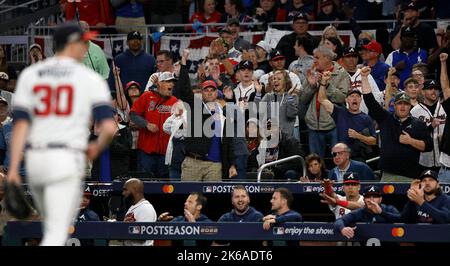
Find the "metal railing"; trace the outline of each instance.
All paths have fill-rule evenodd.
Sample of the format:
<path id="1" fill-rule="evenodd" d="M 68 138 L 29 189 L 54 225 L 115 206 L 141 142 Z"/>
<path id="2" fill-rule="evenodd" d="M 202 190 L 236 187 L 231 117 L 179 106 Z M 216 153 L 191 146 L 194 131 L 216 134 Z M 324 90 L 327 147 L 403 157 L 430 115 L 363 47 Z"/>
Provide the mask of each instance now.
<path id="1" fill-rule="evenodd" d="M 271 166 L 297 159 L 300 160 L 302 167 L 303 172 L 303 176 L 306 176 L 306 166 L 305 161 L 303 157 L 299 155 L 296 155 L 292 156 L 278 160 L 261 165 L 261 166 L 258 170 L 257 178 L 257 182 L 260 182 L 261 180 L 262 171 L 266 168 L 270 166 Z"/>

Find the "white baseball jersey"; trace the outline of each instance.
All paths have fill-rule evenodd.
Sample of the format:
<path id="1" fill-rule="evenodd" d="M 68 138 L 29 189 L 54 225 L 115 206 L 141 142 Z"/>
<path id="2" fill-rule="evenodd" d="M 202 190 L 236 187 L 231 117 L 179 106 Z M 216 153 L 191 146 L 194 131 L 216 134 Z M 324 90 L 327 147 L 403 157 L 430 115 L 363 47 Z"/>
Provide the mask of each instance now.
<path id="1" fill-rule="evenodd" d="M 75 60 L 67 57 L 53 57 L 25 69 L 19 77 L 13 105 L 13 110 L 27 113 L 31 120 L 28 142 L 34 148 L 44 148 L 53 144 L 64 145 L 68 148 L 83 150 L 87 148 L 92 109 L 100 110 L 111 105 L 111 98 L 108 86 L 101 76 Z"/>
<path id="2" fill-rule="evenodd" d="M 440 167 L 439 157 L 440 159 L 439 142 L 443 135 L 445 124 L 441 124 L 432 130 L 431 135 L 433 142 L 433 150 L 429 152 L 421 152 L 420 157 L 419 163 L 423 166 L 428 167 Z M 433 118 L 437 118 L 446 121 L 446 113 L 440 102 L 438 101 L 433 115 L 430 111 L 426 106 L 421 103 L 418 104 L 411 109 L 411 115 L 426 123 L 427 126 L 430 126 Z"/>
<path id="3" fill-rule="evenodd" d="M 329 205 L 330 210 L 334 213 L 336 220 L 351 212 L 352 210 L 343 207 L 338 205 L 335 206 Z M 360 195 L 359 194 L 359 198 L 357 202 L 364 205 L 364 197 Z M 337 198 L 340 200 L 346 200 L 346 197 L 338 194 L 336 194 Z"/>
<path id="4" fill-rule="evenodd" d="M 143 199 L 137 203 L 129 208 L 125 216 L 134 218 L 134 222 L 156 222 L 157 218 L 156 212 L 155 212 L 154 208 L 150 202 L 144 199 Z M 153 240 L 148 240 L 144 241 L 138 240 L 128 240 L 124 241 L 124 246 L 153 246 Z"/>
<path id="5" fill-rule="evenodd" d="M 384 103 L 384 99 L 383 94 L 379 89 L 377 84 L 373 77 L 369 74 L 368 78 L 371 89 L 375 99 L 382 107 Z M 358 69 L 351 77 L 349 74 L 351 81 L 351 89 L 355 88 L 362 92 L 361 69 Z M 364 101 L 363 96 L 360 107 L 360 110 L 365 113 L 368 114 L 368 109 Z"/>

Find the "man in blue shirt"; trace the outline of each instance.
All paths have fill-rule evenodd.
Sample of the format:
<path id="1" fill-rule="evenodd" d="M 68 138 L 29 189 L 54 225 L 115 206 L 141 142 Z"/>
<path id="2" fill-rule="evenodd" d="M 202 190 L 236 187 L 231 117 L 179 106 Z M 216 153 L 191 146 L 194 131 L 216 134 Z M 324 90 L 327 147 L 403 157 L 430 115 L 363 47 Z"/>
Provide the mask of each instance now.
<path id="1" fill-rule="evenodd" d="M 343 177 L 345 173 L 349 172 L 358 173 L 361 181 L 376 181 L 372 170 L 366 163 L 350 159 L 351 149 L 344 143 L 337 143 L 332 149 L 333 162 L 336 166 L 329 173 L 329 179 L 334 180 L 337 182 L 343 182 Z"/>
<path id="2" fill-rule="evenodd" d="M 334 104 L 330 101 L 328 99 L 326 95 L 325 88 L 321 86 L 318 95 L 318 100 L 328 113 L 330 113 L 336 125 L 338 136 L 338 141 L 345 143 L 349 146 L 352 151 L 352 158 L 356 160 L 365 162 L 368 156 L 371 152 L 371 146 L 376 145 L 375 130 L 372 119 L 366 114 L 361 111 L 362 94 L 360 90 L 356 88 L 350 89 L 347 94 L 346 100 L 347 108 Z"/>
<path id="3" fill-rule="evenodd" d="M 403 84 L 406 79 L 411 75 L 413 65 L 420 63 L 427 63 L 427 52 L 423 49 L 417 47 L 416 40 L 417 34 L 421 34 L 416 32 L 410 27 L 406 27 L 401 29 L 401 45 L 400 49 L 394 51 L 389 54 L 385 62 L 387 64 L 392 67 L 395 67 L 400 74 L 401 79 L 400 84 L 400 89 L 403 89 Z"/>
<path id="4" fill-rule="evenodd" d="M 400 218 L 400 214 L 394 206 L 382 204 L 382 197 L 380 189 L 378 186 L 371 185 L 365 189 L 364 196 L 365 207 L 358 209 L 347 214 L 341 218 L 337 219 L 334 224 L 334 228 L 336 232 L 340 232 L 343 236 L 349 239 L 353 238 L 355 233 L 356 228 L 355 223 L 392 223 L 397 222 Z"/>
<path id="5" fill-rule="evenodd" d="M 410 189 L 407 192 L 407 196 L 409 200 L 402 211 L 401 216 L 405 223 L 428 223 L 439 224 L 450 223 L 450 197 L 442 192 L 438 179 L 438 174 L 432 170 L 424 170 L 418 179 L 412 181 Z"/>
<path id="6" fill-rule="evenodd" d="M 263 218 L 264 223 L 263 226 L 264 230 L 269 230 L 272 224 L 277 224 L 287 222 L 302 222 L 302 215 L 295 211 L 290 209 L 293 202 L 293 197 L 292 193 L 286 188 L 279 188 L 274 191 L 272 196 L 271 203 L 272 207 L 271 208 L 272 214 L 268 215 Z"/>
<path id="7" fill-rule="evenodd" d="M 231 211 L 224 214 L 219 218 L 218 222 L 261 222 L 263 218 L 263 214 L 250 206 L 250 199 L 247 189 L 242 185 L 238 185 L 234 187 L 232 194 L 231 201 L 234 208 Z M 213 243 L 216 245 L 247 246 L 261 246 L 261 241 L 221 241 L 219 242 L 217 241 Z"/>
<path id="8" fill-rule="evenodd" d="M 151 74 L 155 72 L 156 65 L 154 57 L 142 50 L 143 38 L 142 34 L 137 31 L 133 31 L 127 34 L 127 41 L 128 49 L 114 58 L 115 65 L 119 70 L 120 80 L 114 74 L 113 67 L 109 67 L 111 69 L 108 80 L 108 84 L 111 90 L 117 89 L 118 82 L 122 82 L 123 89 L 129 81 L 134 81 L 140 84 L 146 84 Z M 141 87 L 141 94 L 145 88 Z"/>
<path id="9" fill-rule="evenodd" d="M 384 91 L 385 87 L 384 79 L 387 74 L 390 66 L 380 60 L 380 56 L 382 53 L 382 46 L 377 41 L 373 40 L 368 43 L 369 44 L 362 45 L 362 49 L 360 52 L 361 57 L 363 60 L 365 65 L 372 67 L 372 76 L 377 84 L 380 91 Z"/>

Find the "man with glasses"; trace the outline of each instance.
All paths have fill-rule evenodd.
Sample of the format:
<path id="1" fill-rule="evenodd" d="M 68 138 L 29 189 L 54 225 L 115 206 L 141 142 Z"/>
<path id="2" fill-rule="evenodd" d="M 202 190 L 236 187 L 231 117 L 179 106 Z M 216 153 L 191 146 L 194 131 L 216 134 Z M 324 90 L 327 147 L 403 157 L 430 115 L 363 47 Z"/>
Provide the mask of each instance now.
<path id="1" fill-rule="evenodd" d="M 410 96 L 403 92 L 398 93 L 394 99 L 394 113 L 390 113 L 382 108 L 376 101 L 372 93 L 368 78 L 371 71 L 370 67 L 365 67 L 361 70 L 362 82 L 362 91 L 364 99 L 369 110 L 369 115 L 378 123 L 380 130 L 381 147 L 380 152 L 380 168 L 383 172 L 381 182 L 409 182 L 420 174 L 419 160 L 421 152 L 427 152 L 432 150 L 433 146 L 433 142 L 426 124 L 418 119 L 411 116 L 410 112 L 411 108 L 411 101 Z"/>
<path id="2" fill-rule="evenodd" d="M 343 143 L 337 143 L 332 149 L 333 162 L 336 166 L 329 173 L 329 179 L 333 180 L 337 182 L 343 182 L 344 176 L 347 172 L 357 173 L 362 181 L 375 181 L 375 177 L 373 171 L 368 165 L 363 162 L 356 161 L 350 159 L 350 155 L 351 151 L 347 145 Z"/>
<path id="3" fill-rule="evenodd" d="M 165 72 L 169 72 L 174 73 L 173 57 L 172 56 L 171 52 L 167 50 L 161 50 L 156 53 L 156 62 L 157 72 L 153 73 L 148 80 L 147 85 L 146 83 L 145 91 L 151 90 L 155 90 L 157 88 L 156 84 L 161 73 Z"/>

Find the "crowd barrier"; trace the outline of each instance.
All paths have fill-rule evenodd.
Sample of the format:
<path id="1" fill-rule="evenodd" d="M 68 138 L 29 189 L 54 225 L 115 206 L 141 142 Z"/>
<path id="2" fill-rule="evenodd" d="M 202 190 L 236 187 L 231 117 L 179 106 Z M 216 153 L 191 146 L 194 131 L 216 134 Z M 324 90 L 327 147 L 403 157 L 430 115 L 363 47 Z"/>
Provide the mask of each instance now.
<path id="1" fill-rule="evenodd" d="M 268 230 L 263 230 L 262 223 L 177 223 L 165 222 L 143 223 L 107 222 L 85 222 L 76 224 L 71 230 L 70 239 L 134 240 L 156 239 L 161 240 L 269 240 L 286 241 L 291 240 L 314 241 L 353 241 L 376 245 L 382 242 L 417 242 L 450 243 L 450 225 L 422 224 L 356 224 L 355 236 L 350 240 L 335 231 L 332 223 L 287 223 L 274 226 Z M 9 243 L 21 244 L 24 239 L 41 238 L 41 222 L 30 222 L 14 221 L 8 223 L 8 233 Z"/>
<path id="2" fill-rule="evenodd" d="M 144 181 L 144 190 L 146 194 L 189 194 L 190 192 L 197 191 L 207 194 L 227 194 L 232 192 L 234 186 L 239 185 L 245 186 L 249 193 L 273 193 L 274 190 L 280 187 L 286 187 L 294 194 L 316 194 L 323 191 L 323 187 L 317 182 L 308 183 L 292 182 L 204 182 L 160 181 Z M 87 183 L 87 191 L 91 192 L 92 196 L 97 197 L 110 197 L 112 193 L 121 193 L 123 187 L 124 181 L 115 181 L 111 183 L 94 183 L 96 182 Z M 362 190 L 367 186 L 372 185 L 376 185 L 380 187 L 383 194 L 394 195 L 405 195 L 410 186 L 408 183 L 399 183 L 363 182 L 361 185 Z M 441 184 L 442 191 L 447 194 L 450 194 L 450 184 Z M 342 192 L 342 183 L 336 183 L 333 189 L 337 192 Z M 26 193 L 30 193 L 27 189 Z"/>

